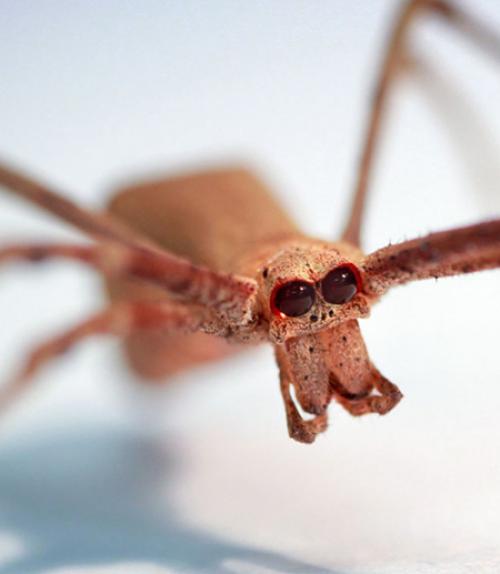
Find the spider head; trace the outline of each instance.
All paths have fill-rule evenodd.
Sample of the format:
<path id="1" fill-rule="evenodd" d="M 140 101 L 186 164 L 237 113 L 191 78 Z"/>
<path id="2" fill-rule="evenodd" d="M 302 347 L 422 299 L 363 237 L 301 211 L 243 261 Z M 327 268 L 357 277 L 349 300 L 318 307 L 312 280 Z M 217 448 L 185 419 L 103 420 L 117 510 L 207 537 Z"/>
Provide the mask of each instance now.
<path id="1" fill-rule="evenodd" d="M 288 246 L 268 260 L 261 274 L 261 285 L 262 301 L 270 326 L 270 337 L 276 344 L 290 338 L 315 333 L 350 319 L 366 316 L 369 312 L 368 300 L 363 291 L 362 275 L 356 262 L 361 260 L 361 255 L 351 247 L 340 244 L 328 244 L 322 242 L 300 243 Z"/>

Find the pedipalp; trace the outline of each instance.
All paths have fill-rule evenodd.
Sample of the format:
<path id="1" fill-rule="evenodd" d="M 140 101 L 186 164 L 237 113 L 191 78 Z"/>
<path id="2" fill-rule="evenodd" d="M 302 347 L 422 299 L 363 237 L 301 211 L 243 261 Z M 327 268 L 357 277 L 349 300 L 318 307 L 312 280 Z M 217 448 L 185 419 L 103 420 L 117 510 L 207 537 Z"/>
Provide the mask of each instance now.
<path id="1" fill-rule="evenodd" d="M 280 347 L 276 347 L 276 357 L 279 367 L 280 387 L 285 409 L 288 431 L 290 437 L 300 442 L 307 443 L 313 443 L 317 435 L 325 431 L 328 425 L 328 416 L 326 412 L 314 415 L 311 419 L 307 420 L 303 419 L 293 399 L 289 388 L 293 386 L 293 377 L 290 372 L 289 363 L 284 349 Z"/>
<path id="2" fill-rule="evenodd" d="M 370 370 L 372 375 L 371 382 L 378 394 L 372 394 L 371 390 L 363 396 L 359 395 L 347 396 L 342 389 L 337 387 L 335 379 L 331 381 L 332 386 L 336 392 L 333 395 L 336 401 L 344 407 L 344 409 L 354 416 L 360 416 L 367 414 L 375 413 L 381 415 L 386 414 L 396 406 L 403 397 L 403 395 L 397 386 L 387 379 L 372 365 Z"/>

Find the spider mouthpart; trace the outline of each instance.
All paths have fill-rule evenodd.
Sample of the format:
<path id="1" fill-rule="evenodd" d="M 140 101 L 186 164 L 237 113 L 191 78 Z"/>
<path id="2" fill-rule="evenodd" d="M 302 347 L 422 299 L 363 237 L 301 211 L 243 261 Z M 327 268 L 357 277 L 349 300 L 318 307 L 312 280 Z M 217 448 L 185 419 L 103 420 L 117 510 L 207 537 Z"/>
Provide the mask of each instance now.
<path id="1" fill-rule="evenodd" d="M 351 300 L 358 291 L 358 280 L 353 270 L 348 266 L 340 266 L 329 272 L 324 278 L 321 283 L 321 287 L 323 298 L 328 302 L 334 304 L 342 304 Z"/>
<path id="2" fill-rule="evenodd" d="M 272 302 L 272 306 L 279 312 L 290 317 L 298 317 L 308 312 L 314 304 L 315 298 L 315 291 L 312 285 L 304 281 L 296 281 L 288 282 L 279 287 L 275 293 Z"/>

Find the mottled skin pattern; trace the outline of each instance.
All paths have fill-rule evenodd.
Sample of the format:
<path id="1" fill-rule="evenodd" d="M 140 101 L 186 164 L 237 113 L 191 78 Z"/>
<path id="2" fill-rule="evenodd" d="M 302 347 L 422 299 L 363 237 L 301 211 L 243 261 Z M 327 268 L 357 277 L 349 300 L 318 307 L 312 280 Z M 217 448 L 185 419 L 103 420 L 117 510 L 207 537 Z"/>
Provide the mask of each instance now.
<path id="1" fill-rule="evenodd" d="M 327 407 L 333 399 L 355 416 L 371 413 L 386 414 L 402 397 L 397 387 L 381 375 L 370 360 L 357 321 L 368 316 L 371 307 L 389 288 L 419 279 L 448 276 L 500 267 L 500 219 L 432 234 L 383 248 L 365 256 L 360 247 L 360 236 L 368 183 L 389 92 L 399 71 L 409 59 L 406 41 L 408 27 L 425 10 L 453 25 L 486 52 L 500 60 L 500 42 L 495 34 L 446 0 L 412 0 L 404 4 L 396 20 L 377 83 L 360 162 L 350 215 L 341 240 L 332 243 L 308 237 L 297 228 L 261 181 L 245 169 L 225 169 L 140 183 L 115 194 L 105 214 L 92 212 L 9 167 L 0 165 L 0 185 L 82 230 L 95 241 L 88 245 L 47 244 L 15 245 L 0 247 L 0 263 L 16 259 L 34 263 L 56 257 L 76 260 L 99 271 L 105 279 L 110 301 L 107 308 L 33 350 L 20 372 L 0 390 L 0 410 L 17 399 L 43 365 L 83 339 L 96 334 L 113 334 L 123 339 L 129 363 L 142 377 L 157 380 L 194 364 L 220 358 L 244 345 L 267 341 L 274 345 L 290 437 L 310 444 L 327 426 Z M 276 303 L 276 292 L 293 282 L 306 283 L 310 305 L 298 314 L 286 313 Z M 323 289 L 325 276 L 349 268 L 354 291 L 347 300 L 328 298 Z"/>

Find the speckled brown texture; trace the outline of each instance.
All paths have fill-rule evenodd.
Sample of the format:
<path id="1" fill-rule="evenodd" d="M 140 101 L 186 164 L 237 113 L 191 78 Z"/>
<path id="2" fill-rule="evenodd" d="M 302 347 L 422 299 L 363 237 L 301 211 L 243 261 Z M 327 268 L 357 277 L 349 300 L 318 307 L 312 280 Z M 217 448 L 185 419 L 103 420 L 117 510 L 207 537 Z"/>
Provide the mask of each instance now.
<path id="1" fill-rule="evenodd" d="M 366 276 L 365 290 L 370 293 L 380 295 L 393 286 L 403 284 L 413 280 L 448 276 L 495 268 L 500 266 L 500 221 L 496 220 L 443 232 L 433 233 L 426 236 L 383 248 L 368 256 L 362 266 Z"/>

